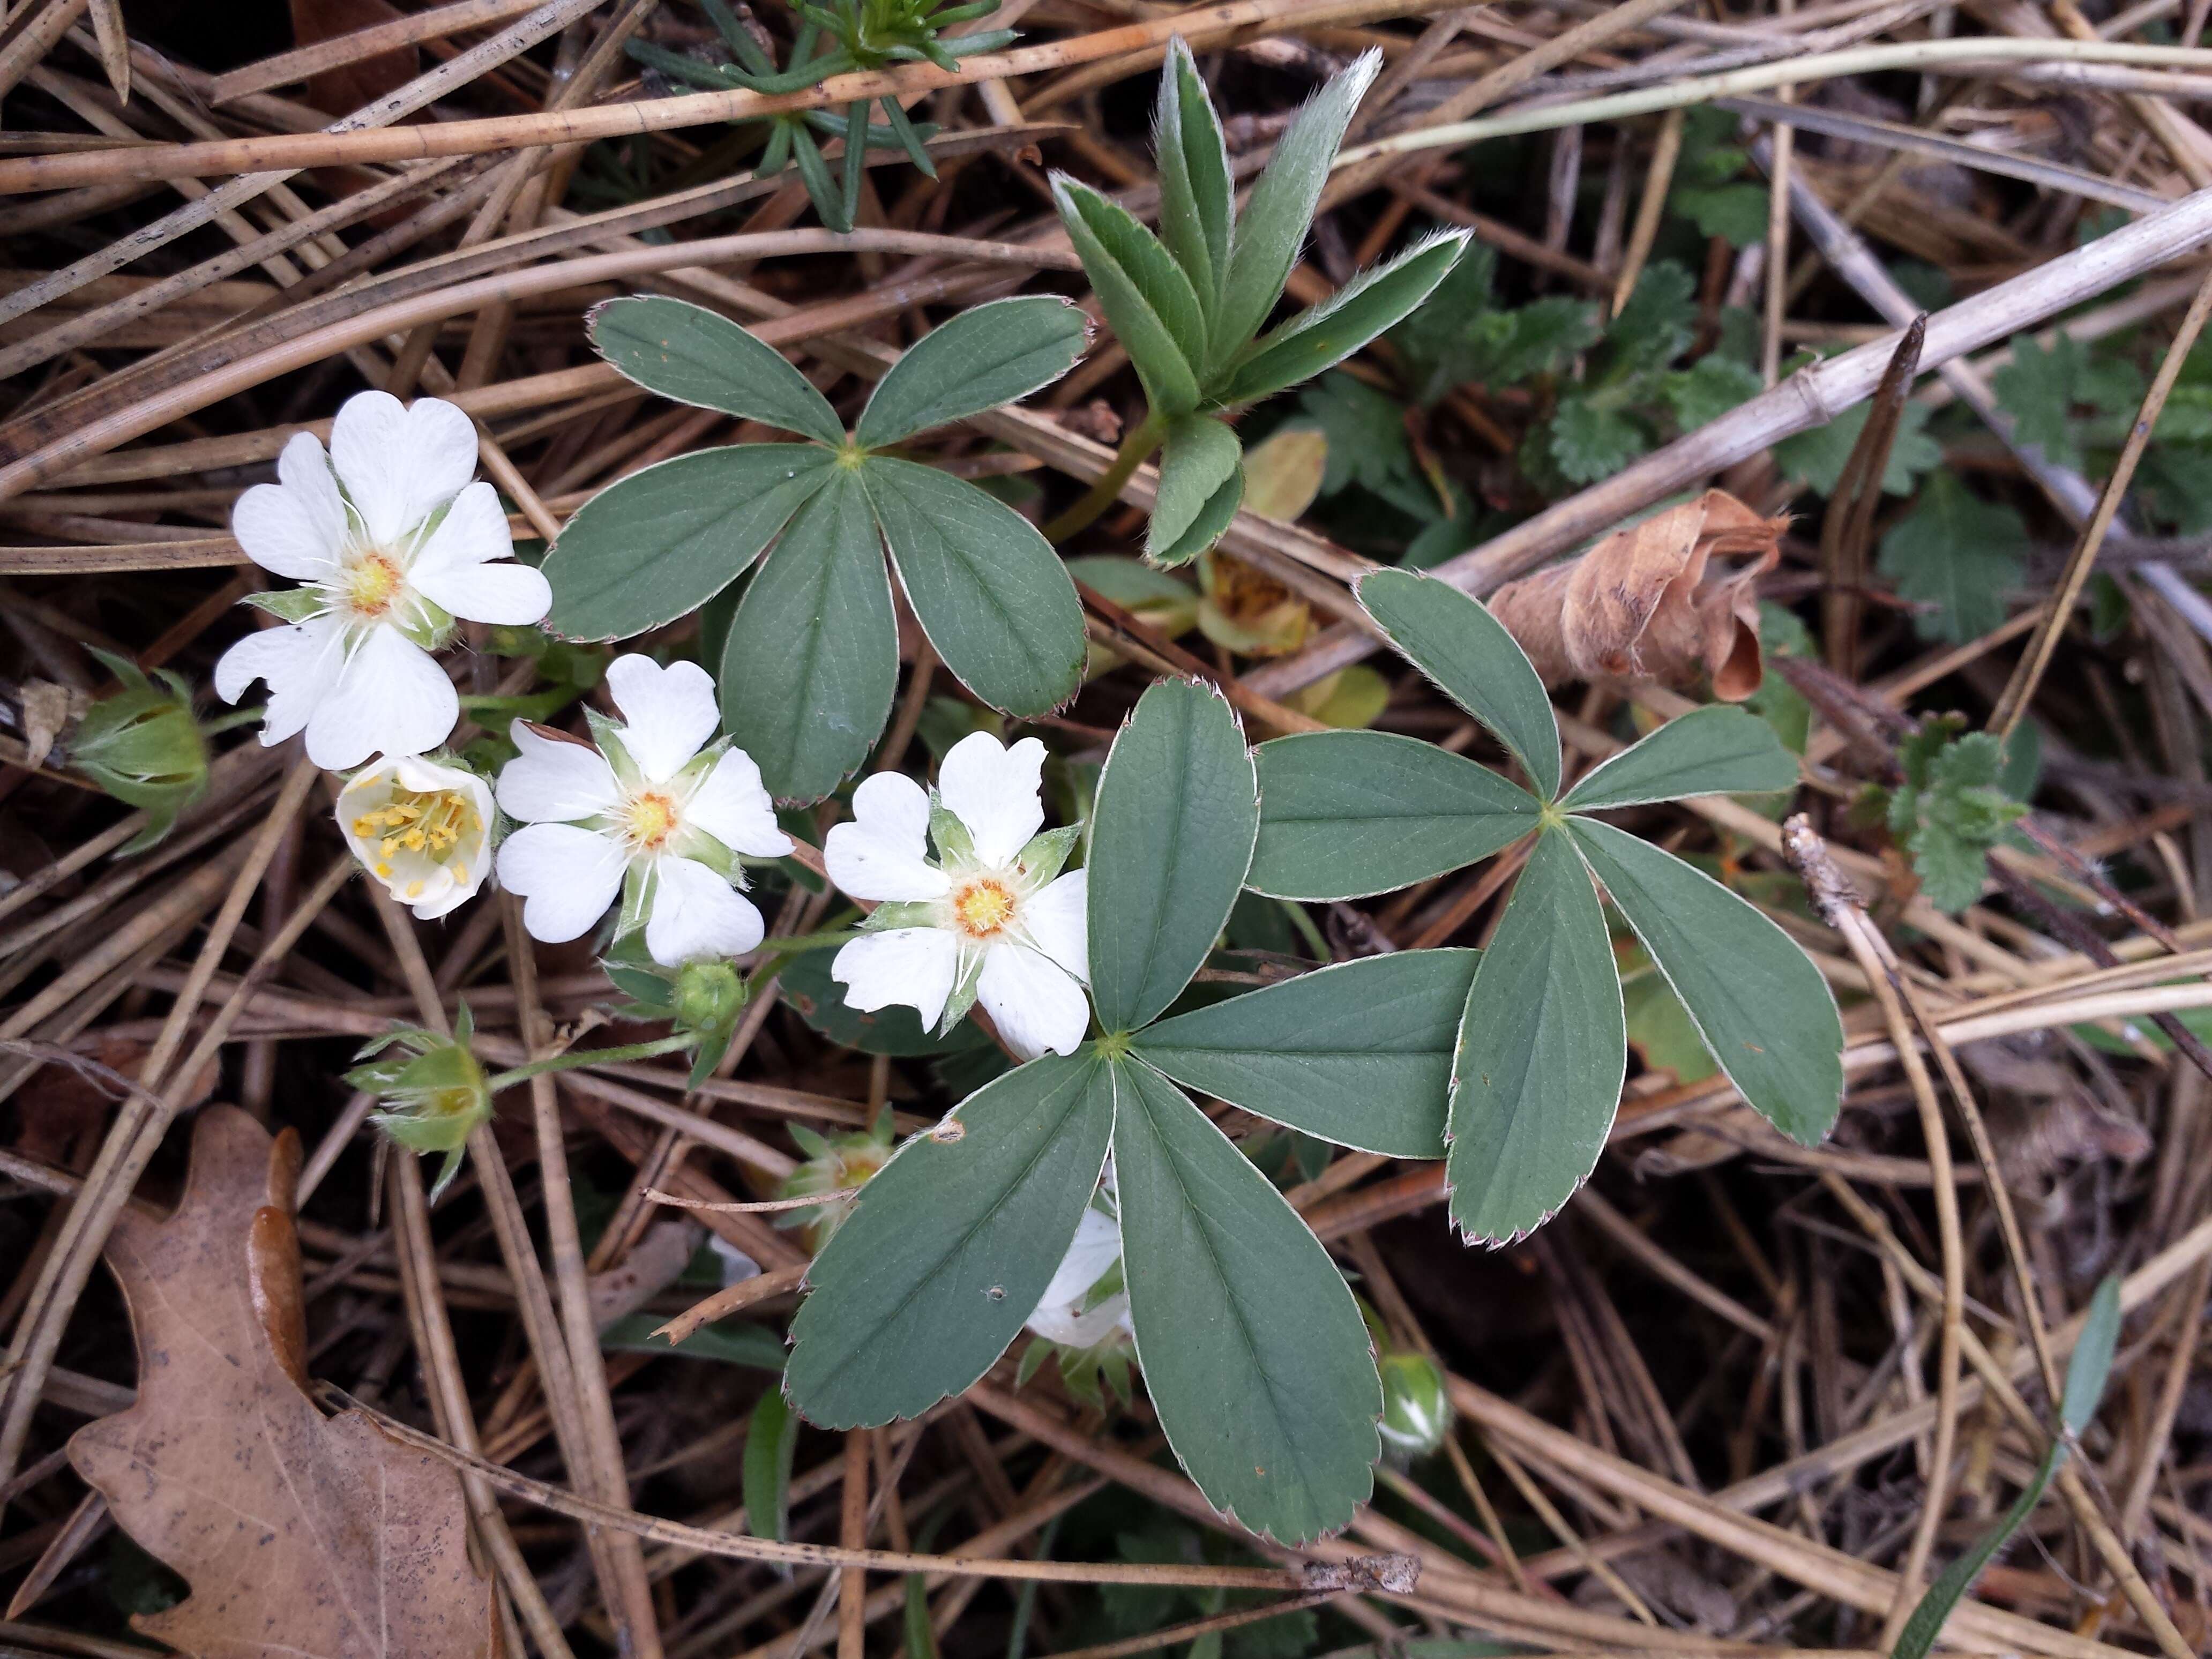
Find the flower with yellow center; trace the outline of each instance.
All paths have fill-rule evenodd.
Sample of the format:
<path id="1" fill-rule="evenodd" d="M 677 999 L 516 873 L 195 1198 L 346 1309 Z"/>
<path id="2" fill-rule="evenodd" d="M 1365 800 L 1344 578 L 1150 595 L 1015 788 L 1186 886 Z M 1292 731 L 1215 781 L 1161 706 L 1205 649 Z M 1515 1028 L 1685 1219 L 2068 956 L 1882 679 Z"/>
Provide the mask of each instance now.
<path id="1" fill-rule="evenodd" d="M 915 1008 L 925 1025 L 948 1030 L 979 1000 L 1010 1047 L 1024 1057 L 1074 1051 L 1089 1027 L 1085 874 L 1060 872 L 1077 831 L 1045 831 L 1039 790 L 1044 747 L 1032 738 L 1007 748 L 980 732 L 955 744 L 942 763 L 934 803 L 917 783 L 896 773 L 878 773 L 854 792 L 854 820 L 830 829 L 823 849 L 830 878 L 854 897 L 880 902 L 860 937 L 842 947 L 831 968 L 850 1007 L 867 1012 L 896 1003 Z M 927 856 L 932 836 L 939 857 Z"/>
<path id="2" fill-rule="evenodd" d="M 477 891 L 492 868 L 489 840 L 494 812 L 492 791 L 484 780 L 469 769 L 416 757 L 382 759 L 355 776 L 340 793 L 335 816 L 348 845 L 369 874 L 422 920 L 432 920 L 450 913 Z"/>
<path id="3" fill-rule="evenodd" d="M 446 740 L 459 716 L 455 689 L 429 653 L 442 645 L 457 617 L 505 625 L 534 624 L 550 609 L 550 587 L 538 570 L 514 562 L 505 514 L 490 483 L 471 481 L 477 447 L 472 422 L 456 406 L 428 398 L 405 407 L 388 394 L 373 391 L 349 398 L 334 420 L 329 454 L 311 434 L 295 434 L 277 459 L 278 483 L 248 489 L 234 508 L 232 527 L 244 551 L 264 569 L 304 584 L 295 590 L 253 595 L 252 602 L 289 624 L 251 632 L 217 662 L 216 691 L 234 703 L 258 678 L 270 690 L 260 739 L 270 745 L 305 731 L 308 757 L 328 769 L 349 769 L 374 756 L 422 754 Z"/>
<path id="4" fill-rule="evenodd" d="M 750 757 L 725 743 L 708 744 L 720 721 L 713 681 L 697 665 L 681 661 L 664 668 L 642 655 L 616 658 L 606 672 L 606 686 L 627 724 L 592 716 L 597 745 L 519 720 L 510 729 L 520 754 L 501 772 L 496 795 L 502 809 L 526 824 L 505 841 L 497 860 L 502 885 L 526 897 L 524 922 L 532 937 L 552 943 L 580 937 L 623 895 L 619 935 L 643 927 L 647 951 L 664 967 L 742 954 L 758 946 L 765 928 L 757 909 L 742 896 L 738 854 L 774 859 L 792 852 Z"/>

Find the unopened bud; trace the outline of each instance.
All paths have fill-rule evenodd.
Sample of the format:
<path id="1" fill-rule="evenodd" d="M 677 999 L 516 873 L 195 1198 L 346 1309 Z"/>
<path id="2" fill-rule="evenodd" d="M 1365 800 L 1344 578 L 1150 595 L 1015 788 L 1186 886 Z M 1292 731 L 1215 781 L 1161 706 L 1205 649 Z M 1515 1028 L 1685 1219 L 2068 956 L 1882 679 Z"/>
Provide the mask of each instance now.
<path id="1" fill-rule="evenodd" d="M 690 962 L 682 968 L 677 978 L 672 1006 L 678 1024 L 692 1030 L 717 1032 L 732 1024 L 748 1000 L 744 979 L 729 963 L 719 960 Z"/>
<path id="2" fill-rule="evenodd" d="M 150 846 L 166 836 L 180 812 L 205 789 L 209 765 L 206 742 L 192 714 L 189 688 L 177 675 L 163 671 L 153 680 L 128 659 L 99 651 L 94 653 L 122 684 L 123 690 L 94 702 L 65 738 L 70 764 L 113 797 L 147 813 L 149 824 L 125 851 L 134 851 Z"/>
<path id="3" fill-rule="evenodd" d="M 401 1028 L 372 1042 L 356 1058 L 367 1061 L 345 1074 L 349 1085 L 377 1097 L 385 1108 L 371 1119 L 399 1146 L 418 1153 L 443 1152 L 446 1157 L 430 1196 L 434 1199 L 456 1174 L 465 1145 L 472 1131 L 489 1117 L 492 1103 L 485 1075 L 470 1045 L 473 1022 L 465 1005 L 453 1036 L 420 1028 Z"/>
<path id="4" fill-rule="evenodd" d="M 1425 1456 L 1438 1449 L 1450 1425 L 1451 1412 L 1445 1380 L 1438 1366 L 1425 1355 L 1410 1350 L 1386 1354 L 1379 1363 L 1386 1401 L 1379 1429 L 1388 1447 L 1407 1457 Z"/>

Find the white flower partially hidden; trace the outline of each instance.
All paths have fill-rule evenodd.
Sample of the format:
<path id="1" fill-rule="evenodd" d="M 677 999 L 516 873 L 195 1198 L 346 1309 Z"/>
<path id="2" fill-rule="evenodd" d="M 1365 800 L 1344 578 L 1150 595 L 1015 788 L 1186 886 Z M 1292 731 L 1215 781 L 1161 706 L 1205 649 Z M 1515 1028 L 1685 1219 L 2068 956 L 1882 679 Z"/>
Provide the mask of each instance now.
<path id="1" fill-rule="evenodd" d="M 1094 1298 L 1094 1292 L 1120 1263 L 1122 1244 L 1117 1220 L 1095 1206 L 1084 1210 L 1073 1242 L 1024 1328 L 1060 1346 L 1079 1350 L 1093 1348 L 1117 1330 L 1130 1331 L 1129 1301 L 1125 1289 Z"/>
<path id="2" fill-rule="evenodd" d="M 489 838 L 494 811 L 492 790 L 474 771 L 415 757 L 381 759 L 354 777 L 339 794 L 335 816 L 347 843 L 366 870 L 398 900 L 412 906 L 416 918 L 428 921 L 447 915 L 476 894 L 491 869 Z"/>
<path id="3" fill-rule="evenodd" d="M 445 741 L 459 717 L 457 693 L 429 652 L 444 643 L 457 617 L 512 626 L 538 623 L 550 608 L 550 586 L 538 570 L 514 562 L 505 514 L 490 483 L 471 481 L 478 447 L 471 419 L 453 404 L 427 398 L 407 408 L 387 393 L 370 391 L 349 398 L 335 418 L 329 455 L 312 434 L 295 434 L 278 458 L 278 483 L 255 485 L 239 499 L 232 527 L 243 550 L 263 568 L 306 585 L 256 600 L 290 624 L 252 634 L 226 652 L 215 670 L 217 694 L 235 703 L 256 678 L 270 689 L 260 741 L 272 745 L 305 730 L 308 757 L 326 769 L 348 769 L 376 755 L 417 755 Z"/>
<path id="4" fill-rule="evenodd" d="M 560 943 L 585 934 L 622 893 L 621 934 L 642 927 L 650 956 L 665 966 L 742 954 L 759 945 L 765 929 L 759 911 L 732 887 L 743 880 L 735 854 L 781 858 L 794 849 L 776 823 L 756 763 L 726 741 L 708 745 L 719 721 L 713 681 L 697 665 L 680 661 L 663 669 L 641 654 L 615 659 L 605 682 L 627 724 L 589 714 L 599 747 L 518 720 L 510 731 L 521 753 L 500 773 L 499 805 L 525 824 L 501 844 L 497 866 L 503 886 L 525 896 L 524 926 L 538 940 Z"/>
<path id="5" fill-rule="evenodd" d="M 1035 738 L 1004 748 L 987 732 L 963 738 L 945 757 L 934 801 L 913 780 L 892 772 L 871 776 L 853 794 L 854 820 L 829 830 L 823 859 L 829 877 L 854 897 L 882 902 L 861 936 L 842 947 L 830 969 L 853 1009 L 869 1012 L 896 1003 L 915 1007 L 925 1026 L 948 1030 L 979 1000 L 1011 1048 L 1024 1058 L 1074 1052 L 1089 1028 L 1085 872 L 1059 873 L 1078 831 L 1069 829 L 1043 833 L 1039 778 L 1046 750 Z M 934 838 L 939 860 L 928 859 L 927 838 Z"/>

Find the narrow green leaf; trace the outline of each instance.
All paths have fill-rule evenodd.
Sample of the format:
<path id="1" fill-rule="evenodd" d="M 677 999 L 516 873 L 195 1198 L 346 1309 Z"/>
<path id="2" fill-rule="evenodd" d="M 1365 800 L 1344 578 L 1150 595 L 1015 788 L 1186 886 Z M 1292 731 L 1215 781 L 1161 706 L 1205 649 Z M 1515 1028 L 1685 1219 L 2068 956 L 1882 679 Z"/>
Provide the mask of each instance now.
<path id="1" fill-rule="evenodd" d="M 1227 483 L 1239 473 L 1243 451 L 1234 430 L 1211 416 L 1193 414 L 1177 417 L 1168 424 L 1158 467 L 1159 484 L 1147 532 L 1146 555 L 1158 562 L 1207 515 L 1207 506 Z"/>
<path id="2" fill-rule="evenodd" d="M 1579 817 L 1568 821 L 1575 844 L 1680 997 L 1711 1052 L 1749 1103 L 1786 1134 L 1808 1146 L 1820 1140 L 1835 1122 L 1843 1085 L 1843 1033 L 1836 1001 L 1823 976 L 1802 949 L 1757 908 L 1692 866 L 1613 825 Z"/>
<path id="3" fill-rule="evenodd" d="M 2119 1279 L 2107 1274 L 2094 1292 L 2069 1362 L 2063 1385 L 2061 1417 L 2069 1431 L 2077 1436 L 2086 1431 L 2095 1415 L 2106 1383 L 2118 1345 L 2123 1318 Z"/>
<path id="4" fill-rule="evenodd" d="M 1277 143 L 1273 156 L 1254 189 L 1238 221 L 1214 345 L 1217 362 L 1230 357 L 1259 331 L 1282 292 L 1317 207 L 1320 195 L 1352 113 L 1381 67 L 1381 52 L 1370 51 L 1334 76 L 1301 109 Z"/>
<path id="5" fill-rule="evenodd" d="M 569 639 L 591 640 L 627 638 L 666 624 L 704 605 L 745 568 L 829 477 L 830 453 L 816 445 L 754 444 L 702 451 L 645 467 L 596 494 L 568 520 L 541 567 L 552 586 L 553 607 L 546 626 Z"/>
<path id="6" fill-rule="evenodd" d="M 1212 547 L 1225 532 L 1243 501 L 1246 478 L 1240 465 L 1202 505 L 1193 521 L 1175 541 L 1157 549 L 1148 546 L 1146 557 L 1164 568 L 1182 566 Z"/>
<path id="7" fill-rule="evenodd" d="M 1462 1023 L 1451 1100 L 1446 1174 L 1452 1218 L 1468 1237 L 1497 1243 L 1516 1240 L 1539 1227 L 1562 1206 L 1594 1170 L 1616 1112 L 1626 1059 L 1623 1006 L 1604 917 L 1588 874 L 1564 836 L 1550 832 L 1538 838 L 1474 978 Z"/>
<path id="8" fill-rule="evenodd" d="M 1052 185 L 1061 217 L 1115 335 L 1127 352 L 1155 411 L 1170 416 L 1191 412 L 1201 401 L 1198 370 L 1206 338 L 1206 323 L 1188 277 L 1151 232 L 1116 204 L 1066 175 L 1055 175 Z"/>
<path id="9" fill-rule="evenodd" d="M 862 464 L 860 476 L 914 611 L 947 667 L 964 684 L 993 708 L 1025 715 L 1047 712 L 1073 696 L 1079 687 L 1086 649 L 1083 616 L 1074 584 L 1049 544 L 1029 520 L 972 484 L 935 469 L 878 455 Z"/>
<path id="10" fill-rule="evenodd" d="M 750 584 L 732 621 L 721 659 L 720 699 L 725 726 L 758 763 L 769 792 L 781 800 L 817 800 L 862 764 L 889 714 L 896 676 L 896 634 L 890 589 L 878 533 L 858 477 L 842 470 L 803 507 Z"/>
<path id="11" fill-rule="evenodd" d="M 905 353 L 878 384 L 855 427 L 855 441 L 869 449 L 889 445 L 918 432 L 1018 400 L 1063 376 L 1082 356 L 1089 336 L 1089 322 L 1079 307 L 1055 296 L 1035 295 L 1005 299 L 971 307 L 938 327 Z"/>
<path id="12" fill-rule="evenodd" d="M 1273 1187 L 1174 1085 L 1140 1063 L 1114 1066 L 1119 1087 L 1114 1146 L 1131 1315 L 1145 1383 L 1170 1447 L 1210 1503 L 1253 1531 L 1286 1543 L 1304 1542 L 1346 1526 L 1370 1491 L 1382 1395 L 1367 1334 L 1349 1288 L 1316 1239 Z"/>
<path id="13" fill-rule="evenodd" d="M 1556 717 L 1540 678 L 1510 633 L 1478 600 L 1437 579 L 1397 568 L 1367 572 L 1354 590 L 1362 605 L 1403 654 L 1456 702 L 1497 736 L 1528 773 L 1540 798 L 1548 800 L 1557 796 L 1562 772 Z"/>
<path id="14" fill-rule="evenodd" d="M 779 1388 L 769 1390 L 757 1403 L 747 1431 L 742 1465 L 742 1486 L 748 1529 L 753 1535 L 788 1541 L 790 1480 L 800 1423 Z"/>
<path id="15" fill-rule="evenodd" d="M 1702 795 L 1794 790 L 1798 778 L 1797 763 L 1768 724 L 1740 706 L 1716 704 L 1700 708 L 1671 720 L 1584 775 L 1560 805 L 1571 811 L 1590 811 Z"/>
<path id="16" fill-rule="evenodd" d="M 1256 890 L 1283 898 L 1327 900 L 1358 897 L 1395 890 L 1486 858 L 1537 828 L 1540 805 L 1528 792 L 1476 763 L 1413 738 L 1366 730 L 1297 734 L 1264 743 L 1256 750 L 1261 795 L 1261 830 L 1249 884 Z"/>
<path id="17" fill-rule="evenodd" d="M 742 327 L 704 307 L 659 296 L 631 296 L 605 301 L 589 313 L 588 331 L 599 351 L 626 377 L 671 400 L 755 420 L 835 446 L 843 442 L 845 430 L 828 400 L 783 356 Z"/>
<path id="18" fill-rule="evenodd" d="M 1229 374 L 1218 400 L 1231 407 L 1253 402 L 1315 376 L 1338 363 L 1405 319 L 1424 302 L 1452 268 L 1467 246 L 1468 232 L 1452 232 L 1429 237 L 1391 262 L 1362 273 L 1329 298 L 1301 313 L 1255 343 Z"/>
<path id="19" fill-rule="evenodd" d="M 828 1429 L 868 1426 L 915 1415 L 975 1382 L 1003 1352 L 1034 1309 L 1066 1249 L 1101 1173 L 1115 1120 L 1115 1085 L 1104 1064 L 1087 1052 L 1073 1057 L 1046 1056 L 1014 1070 L 967 1099 L 939 1129 L 912 1136 L 860 1192 L 851 1212 L 808 1272 L 811 1293 L 793 1320 L 785 1389 L 806 1419 Z"/>
<path id="20" fill-rule="evenodd" d="M 1442 1158 L 1455 1040 L 1480 952 L 1469 950 L 1407 951 L 1340 963 L 1155 1024 L 1134 1037 L 1133 1052 L 1178 1082 L 1267 1118 L 1346 1146 L 1403 1158 Z"/>
<path id="21" fill-rule="evenodd" d="M 658 1356 L 676 1355 L 781 1373 L 786 1355 L 782 1339 L 764 1326 L 732 1319 L 708 1323 L 676 1343 L 656 1333 L 666 1322 L 662 1315 L 640 1311 L 610 1322 L 598 1333 L 602 1351 L 640 1352 Z"/>
<path id="22" fill-rule="evenodd" d="M 1258 820 L 1258 791 L 1252 758 L 1230 705 L 1210 687 L 1178 680 L 1154 683 L 1113 744 L 1097 786 L 1088 865 L 1088 927 L 1093 997 L 1101 1025 L 1109 1033 L 1135 1030 L 1155 1019 L 1186 987 L 1220 933 L 1249 868 Z"/>
<path id="23" fill-rule="evenodd" d="M 1161 194 L 1160 224 L 1162 240 L 1191 281 L 1208 318 L 1215 313 L 1230 261 L 1234 215 L 1233 184 L 1224 139 L 1211 99 L 1186 42 L 1179 35 L 1171 40 L 1155 110 L 1155 138 Z"/>

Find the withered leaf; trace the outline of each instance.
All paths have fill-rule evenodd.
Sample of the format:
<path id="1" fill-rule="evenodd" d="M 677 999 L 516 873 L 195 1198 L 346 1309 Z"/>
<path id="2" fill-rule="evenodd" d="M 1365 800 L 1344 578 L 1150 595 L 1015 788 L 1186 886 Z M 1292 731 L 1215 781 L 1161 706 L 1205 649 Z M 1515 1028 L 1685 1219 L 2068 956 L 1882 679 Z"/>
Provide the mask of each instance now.
<path id="1" fill-rule="evenodd" d="M 126 1211 L 112 1234 L 105 1256 L 125 1291 L 140 1354 L 138 1397 L 132 1409 L 90 1423 L 70 1441 L 70 1459 L 134 1540 L 189 1582 L 191 1596 L 170 1610 L 134 1619 L 137 1630 L 204 1659 L 478 1659 L 492 1653 L 491 1584 L 469 1560 L 463 1493 L 453 1468 L 398 1443 L 358 1412 L 325 1419 L 307 1395 L 300 1260 L 292 1213 L 299 1141 L 289 1130 L 276 1139 L 241 1110 L 214 1106 L 198 1117 L 185 1194 L 167 1221 Z"/>
<path id="2" fill-rule="evenodd" d="M 1687 686 L 1709 674 L 1716 697 L 1738 702 L 1757 690 L 1763 678 L 1756 580 L 1777 563 L 1785 518 L 1766 519 L 1727 493 L 1715 489 L 1607 537 L 1583 556 L 1505 586 L 1491 597 L 1488 606 L 1526 651 L 1547 688 L 1577 679 Z M 1749 561 L 1729 567 L 1715 566 L 1716 559 Z"/>

